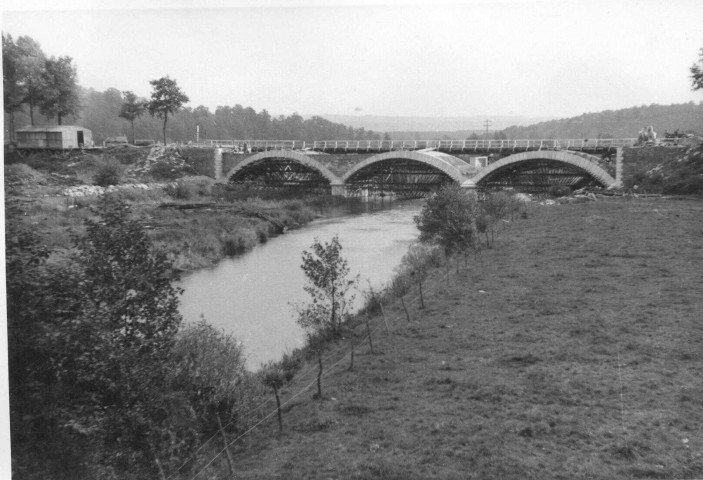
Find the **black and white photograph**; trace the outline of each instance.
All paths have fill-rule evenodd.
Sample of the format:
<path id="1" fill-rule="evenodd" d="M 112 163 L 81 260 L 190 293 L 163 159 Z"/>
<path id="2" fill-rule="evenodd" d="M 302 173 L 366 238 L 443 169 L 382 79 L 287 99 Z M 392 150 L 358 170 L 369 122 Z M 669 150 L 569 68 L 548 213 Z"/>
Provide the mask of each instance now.
<path id="1" fill-rule="evenodd" d="M 0 479 L 32 480 L 497 479 L 703 480 L 703 3 L 698 0 L 153 0 L 6 0 L 1 7 L 3 84 L 4 290 L 0 307 Z"/>

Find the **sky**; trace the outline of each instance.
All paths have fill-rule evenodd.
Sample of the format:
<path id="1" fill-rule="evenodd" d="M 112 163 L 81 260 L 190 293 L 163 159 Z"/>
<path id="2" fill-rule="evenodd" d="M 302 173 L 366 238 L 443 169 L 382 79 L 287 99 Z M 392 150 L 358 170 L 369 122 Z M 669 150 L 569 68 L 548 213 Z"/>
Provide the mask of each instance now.
<path id="1" fill-rule="evenodd" d="M 47 55 L 74 57 L 80 85 L 102 91 L 111 87 L 149 97 L 149 81 L 169 74 L 190 98 L 190 107 L 240 104 L 275 114 L 339 114 L 407 116 L 532 116 L 561 118 L 585 113 L 643 105 L 703 101 L 703 92 L 690 91 L 689 69 L 703 47 L 703 4 L 700 0 L 464 1 L 418 1 L 396 2 L 367 0 L 233 1 L 203 0 L 196 2 L 181 0 L 144 2 L 131 0 L 83 1 L 5 0 L 2 9 L 2 30 L 14 38 L 26 34 L 38 41 Z"/>

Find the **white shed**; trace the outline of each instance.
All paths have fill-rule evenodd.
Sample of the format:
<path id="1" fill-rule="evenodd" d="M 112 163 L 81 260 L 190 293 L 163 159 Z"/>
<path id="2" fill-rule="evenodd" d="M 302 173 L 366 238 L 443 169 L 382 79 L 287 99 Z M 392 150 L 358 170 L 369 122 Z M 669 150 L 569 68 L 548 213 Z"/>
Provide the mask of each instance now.
<path id="1" fill-rule="evenodd" d="M 59 125 L 56 126 L 26 126 L 21 128 L 16 131 L 17 148 L 32 149 L 67 149 L 89 147 L 93 146 L 92 131 L 81 126 Z"/>

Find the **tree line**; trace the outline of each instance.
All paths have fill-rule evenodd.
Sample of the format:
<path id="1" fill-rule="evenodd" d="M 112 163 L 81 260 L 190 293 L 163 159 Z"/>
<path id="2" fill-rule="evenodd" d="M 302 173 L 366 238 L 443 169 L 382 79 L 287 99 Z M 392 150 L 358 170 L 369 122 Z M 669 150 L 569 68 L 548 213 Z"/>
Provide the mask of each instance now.
<path id="1" fill-rule="evenodd" d="M 166 76 L 150 82 L 152 89 L 151 98 L 143 98 L 132 92 L 110 88 L 102 92 L 80 86 L 77 82 L 77 69 L 71 57 L 47 57 L 37 42 L 28 36 L 20 36 L 15 42 L 10 35 L 2 34 L 4 110 L 9 131 L 7 137 L 13 139 L 16 128 L 26 125 L 62 124 L 66 120 L 92 130 L 94 142 L 100 143 L 108 137 L 125 136 L 132 140 L 145 139 L 181 142 L 195 141 L 198 130 L 200 139 L 244 139 L 313 141 L 334 139 L 347 140 L 378 140 L 382 137 L 374 131 L 333 122 L 317 116 L 307 119 L 298 114 L 273 116 L 265 109 L 257 113 L 252 107 L 220 105 L 213 112 L 206 106 L 188 107 L 189 98 L 178 86 L 175 80 Z M 37 111 L 45 118 L 36 115 Z"/>
<path id="2" fill-rule="evenodd" d="M 576 117 L 547 121 L 528 126 L 513 126 L 502 130 L 507 138 L 535 139 L 546 138 L 635 138 L 642 127 L 652 125 L 659 136 L 663 137 L 666 130 L 672 132 L 676 130 L 691 133 L 702 134 L 700 118 L 703 114 L 703 102 L 696 103 L 690 102 L 685 104 L 662 105 L 653 104 L 616 110 L 608 110 L 596 113 L 586 113 Z"/>
<path id="3" fill-rule="evenodd" d="M 70 56 L 47 57 L 37 42 L 28 36 L 20 36 L 15 43 L 10 35 L 2 34 L 3 65 L 3 90 L 4 110 L 9 116 L 9 122 L 11 133 L 15 130 L 14 114 L 24 108 L 27 108 L 31 125 L 35 125 L 35 113 L 36 109 L 49 120 L 55 119 L 60 126 L 65 117 L 78 114 L 81 109 L 78 93 L 77 78 L 77 70 Z"/>

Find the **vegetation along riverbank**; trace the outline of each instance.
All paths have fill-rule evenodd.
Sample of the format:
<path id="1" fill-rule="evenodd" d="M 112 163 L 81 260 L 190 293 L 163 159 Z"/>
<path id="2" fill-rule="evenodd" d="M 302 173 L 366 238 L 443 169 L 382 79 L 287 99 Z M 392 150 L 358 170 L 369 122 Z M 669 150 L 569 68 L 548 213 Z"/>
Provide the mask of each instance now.
<path id="1" fill-rule="evenodd" d="M 287 229 L 303 225 L 320 215 L 329 200 L 317 197 L 302 200 L 289 192 L 263 192 L 217 184 L 212 179 L 197 174 L 197 149 L 181 150 L 174 148 L 163 150 L 158 158 L 149 158 L 151 149 L 132 147 L 126 150 L 112 149 L 102 154 L 83 153 L 61 154 L 37 153 L 22 157 L 6 151 L 5 191 L 8 202 L 17 204 L 24 220 L 46 238 L 47 246 L 58 252 L 67 252 L 71 247 L 71 233 L 83 232 L 83 221 L 91 216 L 90 207 L 97 203 L 101 195 L 107 195 L 124 201 L 138 218 L 153 241 L 166 252 L 176 269 L 186 271 L 210 266 L 225 257 L 241 253 Z"/>

